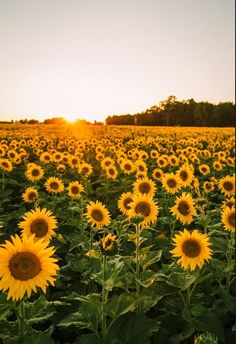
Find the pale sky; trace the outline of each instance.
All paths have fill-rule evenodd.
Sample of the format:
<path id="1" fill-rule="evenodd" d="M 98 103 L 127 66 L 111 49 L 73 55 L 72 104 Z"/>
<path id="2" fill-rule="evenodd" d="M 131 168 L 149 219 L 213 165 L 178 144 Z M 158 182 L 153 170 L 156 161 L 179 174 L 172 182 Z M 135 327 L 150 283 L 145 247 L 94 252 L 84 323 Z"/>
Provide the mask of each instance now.
<path id="1" fill-rule="evenodd" d="M 69 119 L 84 118 L 91 120 L 104 120 L 108 115 L 132 113 L 145 110 L 171 95 L 175 95 L 179 99 L 193 98 L 197 101 L 205 100 L 216 103 L 222 101 L 234 101 L 235 27 L 234 0 L 0 0 L 0 120 L 27 118 L 43 119 L 59 116 Z"/>

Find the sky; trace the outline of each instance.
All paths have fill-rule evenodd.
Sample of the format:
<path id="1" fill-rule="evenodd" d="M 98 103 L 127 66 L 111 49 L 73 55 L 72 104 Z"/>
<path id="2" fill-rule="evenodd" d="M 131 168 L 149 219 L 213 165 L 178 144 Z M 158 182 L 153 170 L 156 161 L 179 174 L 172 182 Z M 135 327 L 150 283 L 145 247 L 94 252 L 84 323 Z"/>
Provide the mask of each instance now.
<path id="1" fill-rule="evenodd" d="M 208 101 L 214 103 L 222 101 L 235 101 L 235 31 L 234 0 L 41 0 L 0 0 L 0 120 L 16 120 L 24 118 L 42 120 L 53 117 L 64 117 L 71 121 L 77 118 L 83 118 L 92 121 L 103 121 L 108 115 L 134 113 L 145 110 L 174 94 L 179 100 L 193 98 L 197 101 Z"/>

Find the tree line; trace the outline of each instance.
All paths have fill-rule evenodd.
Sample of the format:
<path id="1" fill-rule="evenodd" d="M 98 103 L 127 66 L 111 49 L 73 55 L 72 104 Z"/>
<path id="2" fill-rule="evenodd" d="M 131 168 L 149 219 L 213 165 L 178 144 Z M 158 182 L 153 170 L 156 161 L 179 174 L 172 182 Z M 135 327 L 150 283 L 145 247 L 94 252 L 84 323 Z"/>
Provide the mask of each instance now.
<path id="1" fill-rule="evenodd" d="M 233 127 L 235 124 L 235 105 L 231 102 L 221 102 L 217 104 L 213 104 L 208 102 L 197 102 L 193 99 L 191 99 L 180 101 L 174 96 L 169 96 L 166 100 L 162 101 L 143 112 L 132 115 L 129 114 L 108 116 L 105 121 L 107 125 L 127 125 L 150 126 L 192 126 L 215 127 Z"/>

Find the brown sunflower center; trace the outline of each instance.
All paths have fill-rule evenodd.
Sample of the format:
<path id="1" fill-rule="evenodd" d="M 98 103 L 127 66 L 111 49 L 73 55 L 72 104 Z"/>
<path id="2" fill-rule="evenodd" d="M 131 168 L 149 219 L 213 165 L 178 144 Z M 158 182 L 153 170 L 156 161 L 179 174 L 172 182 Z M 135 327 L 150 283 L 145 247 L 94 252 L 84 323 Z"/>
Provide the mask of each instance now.
<path id="1" fill-rule="evenodd" d="M 180 178 L 184 181 L 186 181 L 188 177 L 188 173 L 187 172 L 183 170 L 183 171 L 180 172 Z"/>
<path id="2" fill-rule="evenodd" d="M 175 188 L 177 184 L 175 179 L 168 179 L 167 181 L 167 185 L 171 188 Z"/>
<path id="3" fill-rule="evenodd" d="M 103 214 L 99 209 L 96 209 L 92 210 L 91 216 L 95 221 L 100 222 L 103 220 Z"/>
<path id="4" fill-rule="evenodd" d="M 142 193 L 149 193 L 151 189 L 150 184 L 146 182 L 142 182 L 139 186 L 139 191 Z"/>
<path id="5" fill-rule="evenodd" d="M 132 198 L 129 197 L 125 199 L 123 204 L 124 204 L 125 209 L 129 210 L 131 207 L 129 205 L 130 202 L 132 202 Z"/>
<path id="6" fill-rule="evenodd" d="M 9 267 L 11 274 L 14 278 L 18 280 L 25 281 L 33 278 L 38 275 L 41 270 L 41 265 L 39 260 L 37 256 L 32 253 L 28 252 L 22 252 L 14 255 L 11 259 L 9 263 Z"/>
<path id="7" fill-rule="evenodd" d="M 74 166 L 75 165 L 78 163 L 78 160 L 76 159 L 72 159 L 71 162 Z"/>
<path id="8" fill-rule="evenodd" d="M 182 246 L 182 250 L 185 255 L 186 256 L 190 258 L 194 258 L 199 256 L 201 252 L 201 247 L 197 240 L 193 239 L 188 239 L 186 240 L 185 240 Z"/>
<path id="9" fill-rule="evenodd" d="M 2 161 L 2 166 L 6 168 L 10 167 L 9 166 L 9 164 L 8 163 L 4 161 L 3 163 Z"/>
<path id="10" fill-rule="evenodd" d="M 107 171 L 109 171 L 110 175 L 114 175 L 115 173 L 114 169 L 111 168 Z"/>
<path id="11" fill-rule="evenodd" d="M 57 190 L 59 188 L 59 184 L 55 181 L 50 183 L 50 188 L 54 190 Z"/>
<path id="12" fill-rule="evenodd" d="M 79 194 L 80 190 L 79 190 L 78 186 L 72 186 L 71 189 L 71 193 L 75 195 Z"/>
<path id="13" fill-rule="evenodd" d="M 124 167 L 125 170 L 131 170 L 131 165 L 129 164 L 125 164 Z"/>
<path id="14" fill-rule="evenodd" d="M 82 170 L 83 173 L 88 173 L 89 171 L 88 167 L 83 167 Z"/>
<path id="15" fill-rule="evenodd" d="M 33 201 L 37 196 L 36 192 L 32 191 L 28 194 L 28 199 L 31 201 Z"/>
<path id="16" fill-rule="evenodd" d="M 47 234 L 48 230 L 48 225 L 46 221 L 42 219 L 36 219 L 31 223 L 30 228 L 30 230 L 33 235 L 34 233 L 37 238 L 41 238 L 45 236 Z"/>
<path id="17" fill-rule="evenodd" d="M 155 177 L 158 178 L 162 177 L 161 176 L 161 173 L 158 171 L 155 172 Z"/>
<path id="18" fill-rule="evenodd" d="M 223 188 L 228 191 L 231 191 L 233 188 L 233 184 L 229 181 L 227 181 L 223 183 Z"/>
<path id="19" fill-rule="evenodd" d="M 190 210 L 189 204 L 185 201 L 180 201 L 180 202 L 177 208 L 180 213 L 185 216 L 187 216 Z"/>
<path id="20" fill-rule="evenodd" d="M 140 172 L 141 170 L 141 172 L 145 171 L 145 170 L 144 166 L 140 165 L 138 168 Z"/>
<path id="21" fill-rule="evenodd" d="M 149 203 L 142 201 L 138 203 L 135 207 L 135 212 L 136 214 L 140 214 L 145 217 L 148 217 L 151 211 L 151 209 Z"/>
<path id="22" fill-rule="evenodd" d="M 32 173 L 31 171 L 32 176 L 36 177 L 39 176 L 40 173 L 38 169 L 32 169 Z"/>
<path id="23" fill-rule="evenodd" d="M 202 172 L 206 172 L 208 170 L 204 167 L 202 167 Z"/>
<path id="24" fill-rule="evenodd" d="M 231 213 L 228 218 L 228 221 L 231 226 L 235 227 L 235 213 Z"/>

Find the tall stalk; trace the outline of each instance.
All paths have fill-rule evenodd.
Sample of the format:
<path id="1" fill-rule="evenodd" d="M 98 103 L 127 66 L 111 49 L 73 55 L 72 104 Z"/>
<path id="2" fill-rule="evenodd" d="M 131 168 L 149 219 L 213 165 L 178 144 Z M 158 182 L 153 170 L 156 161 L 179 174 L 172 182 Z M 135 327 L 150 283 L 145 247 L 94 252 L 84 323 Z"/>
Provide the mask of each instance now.
<path id="1" fill-rule="evenodd" d="M 103 281 L 102 290 L 102 317 L 101 315 L 102 321 L 102 325 L 101 323 L 102 331 L 102 339 L 104 340 L 106 336 L 107 329 L 106 314 L 106 309 L 107 297 L 108 293 L 106 288 L 105 286 L 105 282 L 107 266 L 107 257 L 108 256 L 104 255 L 102 257 L 102 277 Z"/>
<path id="2" fill-rule="evenodd" d="M 135 258 L 136 266 L 136 294 L 138 301 L 137 314 L 139 314 L 139 316 L 142 312 L 142 306 L 140 300 L 139 302 L 140 294 L 140 282 L 139 284 L 140 278 L 140 232 L 141 228 L 140 227 L 140 223 L 139 223 L 135 225 L 136 231 L 136 254 Z"/>

